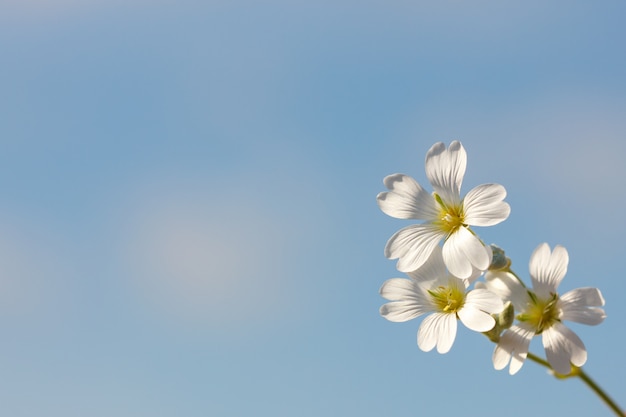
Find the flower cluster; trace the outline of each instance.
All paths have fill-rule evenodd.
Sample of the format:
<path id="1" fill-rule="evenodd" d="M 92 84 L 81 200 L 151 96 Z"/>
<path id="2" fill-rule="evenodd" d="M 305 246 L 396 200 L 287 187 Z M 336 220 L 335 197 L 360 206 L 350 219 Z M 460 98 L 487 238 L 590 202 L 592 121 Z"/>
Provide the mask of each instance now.
<path id="1" fill-rule="evenodd" d="M 381 315 L 390 321 L 404 322 L 428 313 L 419 327 L 416 344 L 425 352 L 436 348 L 439 353 L 448 353 L 455 339 L 458 320 L 471 330 L 483 333 L 496 343 L 492 358 L 494 367 L 499 370 L 509 365 L 510 374 L 517 373 L 527 357 L 530 341 L 535 336 L 541 335 L 548 363 L 556 373 L 565 375 L 586 362 L 587 354 L 584 344 L 576 334 L 563 324 L 566 320 L 595 326 L 606 318 L 603 308 L 604 300 L 598 288 L 579 288 L 560 295 L 556 290 L 566 273 L 569 259 L 565 248 L 557 245 L 552 251 L 546 243 L 540 244 L 531 256 L 529 265 L 532 288 L 528 288 L 510 268 L 511 263 L 502 250 L 484 243 L 472 228 L 495 225 L 509 218 L 510 207 L 504 200 L 507 190 L 500 184 L 484 184 L 473 188 L 461 199 L 461 185 L 465 173 L 467 157 L 461 142 L 455 141 L 447 147 L 442 143 L 433 144 L 426 156 L 425 170 L 433 192 L 427 192 L 415 179 L 403 174 L 395 174 L 385 177 L 384 183 L 388 190 L 377 195 L 378 205 L 383 212 L 394 218 L 421 220 L 396 232 L 385 245 L 385 257 L 398 260 L 397 269 L 409 277 L 388 279 L 381 287 L 380 293 L 388 302 L 380 308 Z"/>
<path id="2" fill-rule="evenodd" d="M 514 374 L 520 369 L 527 355 L 530 342 L 535 335 L 541 335 L 547 359 L 553 370 L 560 374 L 568 374 L 571 370 L 571 364 L 580 368 L 586 361 L 587 354 L 584 344 L 576 334 L 564 325 L 562 321 L 569 321 L 592 325 L 600 324 L 606 316 L 602 308 L 604 300 L 600 291 L 596 288 L 577 288 L 559 296 L 557 289 L 567 270 L 569 258 L 566 249 L 557 245 L 552 252 L 547 244 L 543 243 L 537 247 L 531 256 L 529 267 L 533 290 L 529 289 L 511 272 L 506 270 L 488 271 L 485 275 L 485 283 L 481 286 L 511 302 L 518 314 L 517 318 L 518 322 L 505 331 L 500 338 L 493 354 L 493 364 L 496 369 L 503 369 L 510 362 L 509 373 Z"/>

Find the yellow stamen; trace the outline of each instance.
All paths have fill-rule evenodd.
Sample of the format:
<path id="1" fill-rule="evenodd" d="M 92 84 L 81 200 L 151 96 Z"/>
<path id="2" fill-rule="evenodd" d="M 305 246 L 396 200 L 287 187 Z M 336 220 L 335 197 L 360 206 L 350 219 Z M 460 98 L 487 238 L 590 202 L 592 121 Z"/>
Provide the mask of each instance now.
<path id="1" fill-rule="evenodd" d="M 438 219 L 435 223 L 444 231 L 449 235 L 453 233 L 461 227 L 465 226 L 464 217 L 465 216 L 462 204 L 452 206 L 448 206 L 441 198 L 438 194 L 434 193 L 433 195 L 440 207 Z"/>
<path id="2" fill-rule="evenodd" d="M 551 297 L 547 299 L 540 299 L 535 294 L 528 290 L 530 300 L 528 307 L 524 313 L 518 316 L 518 320 L 531 324 L 535 329 L 536 334 L 540 334 L 546 329 L 550 327 L 555 323 L 559 321 L 559 309 L 557 308 L 558 296 L 557 294 L 551 294 Z"/>
<path id="3" fill-rule="evenodd" d="M 463 307 L 465 300 L 465 290 L 455 283 L 451 283 L 446 286 L 440 286 L 432 290 L 428 291 L 438 310 L 445 313 L 455 313 Z"/>

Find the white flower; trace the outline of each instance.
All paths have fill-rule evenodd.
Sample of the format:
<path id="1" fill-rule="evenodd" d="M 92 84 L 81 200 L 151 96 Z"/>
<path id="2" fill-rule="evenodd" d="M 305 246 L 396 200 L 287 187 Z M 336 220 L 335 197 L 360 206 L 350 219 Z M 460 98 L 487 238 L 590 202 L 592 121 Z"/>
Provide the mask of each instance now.
<path id="1" fill-rule="evenodd" d="M 558 296 L 557 288 L 566 273 L 569 259 L 565 248 L 557 245 L 552 252 L 547 244 L 543 243 L 536 248 L 531 257 L 529 265 L 533 290 L 528 290 L 509 272 L 487 272 L 486 277 L 486 288 L 500 295 L 503 299 L 511 301 L 519 313 L 517 317 L 519 323 L 515 324 L 503 334 L 494 351 L 492 360 L 495 368 L 499 370 L 505 368 L 510 361 L 509 373 L 513 375 L 521 368 L 526 357 L 531 339 L 536 335 L 541 334 L 547 360 L 556 373 L 567 374 L 571 373 L 571 364 L 580 367 L 586 362 L 587 356 L 586 348 L 578 336 L 562 323 L 566 320 L 591 325 L 600 324 L 606 316 L 604 310 L 599 307 L 604 305 L 604 300 L 600 291 L 596 288 L 579 288 Z"/>
<path id="2" fill-rule="evenodd" d="M 426 174 L 434 190 L 433 194 L 428 193 L 411 177 L 401 174 L 388 175 L 383 181 L 389 191 L 378 194 L 377 202 L 383 212 L 394 218 L 424 220 L 424 223 L 411 225 L 400 230 L 389 239 L 385 248 L 385 256 L 390 259 L 398 258 L 397 269 L 403 272 L 410 272 L 420 267 L 429 257 L 436 246 L 443 240 L 443 258 L 448 269 L 452 274 L 460 278 L 467 278 L 472 275 L 474 268 L 483 271 L 487 269 L 491 260 L 487 248 L 469 227 L 496 225 L 506 219 L 510 212 L 510 207 L 504 200 L 507 191 L 500 184 L 486 184 L 475 187 L 461 200 L 460 190 L 466 167 L 466 153 L 460 142 L 454 140 L 447 150 L 443 143 L 437 143 L 431 147 L 427 154 L 425 164 Z"/>
<path id="3" fill-rule="evenodd" d="M 411 279 L 395 278 L 385 281 L 380 290 L 380 294 L 390 302 L 380 308 L 381 315 L 390 321 L 397 322 L 407 321 L 427 313 L 432 313 L 422 321 L 417 336 L 417 344 L 422 351 L 431 351 L 436 345 L 438 353 L 445 353 L 449 351 L 455 339 L 457 327 L 457 320 L 461 320 L 464 325 L 474 331 L 483 332 L 490 330 L 495 326 L 495 320 L 489 313 L 499 313 L 503 308 L 503 303 L 497 295 L 485 289 L 476 289 L 468 291 L 469 280 L 462 280 L 448 273 L 443 262 L 441 248 L 436 247 L 430 258 L 417 270 L 409 273 Z"/>

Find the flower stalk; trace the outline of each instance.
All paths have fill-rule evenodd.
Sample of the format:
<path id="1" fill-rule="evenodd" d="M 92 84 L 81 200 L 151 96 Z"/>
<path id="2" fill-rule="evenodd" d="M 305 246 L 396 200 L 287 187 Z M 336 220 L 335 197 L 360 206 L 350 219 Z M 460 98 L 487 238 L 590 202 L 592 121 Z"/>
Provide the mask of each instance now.
<path id="1" fill-rule="evenodd" d="M 569 374 L 560 374 L 555 372 L 547 361 L 529 352 L 527 358 L 540 365 L 545 367 L 551 371 L 557 379 L 566 379 L 575 377 L 579 377 L 616 415 L 622 417 L 624 417 L 626 414 L 608 394 L 581 368 L 583 367 L 577 367 L 572 365 L 572 372 Z"/>

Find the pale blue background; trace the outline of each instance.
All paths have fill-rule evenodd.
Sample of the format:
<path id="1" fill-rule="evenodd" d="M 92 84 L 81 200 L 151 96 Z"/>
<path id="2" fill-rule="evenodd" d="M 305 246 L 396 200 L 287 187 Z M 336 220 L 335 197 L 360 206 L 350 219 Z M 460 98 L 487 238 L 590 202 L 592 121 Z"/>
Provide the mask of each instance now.
<path id="1" fill-rule="evenodd" d="M 436 141 L 462 140 L 469 157 L 463 190 L 488 181 L 505 185 L 513 212 L 505 223 L 476 232 L 508 250 L 517 272 L 526 278 L 529 254 L 541 242 L 566 245 L 572 261 L 561 290 L 597 285 L 605 294 L 608 319 L 598 327 L 572 325 L 589 350 L 588 372 L 626 407 L 624 344 L 626 157 L 626 6 L 625 2 L 535 1 L 294 1 L 1 0 L 0 13 L 0 408 L 5 416 L 441 416 L 609 415 L 608 409 L 577 380 L 558 381 L 530 362 L 515 377 L 493 370 L 489 340 L 461 327 L 450 354 L 421 353 L 414 340 L 420 320 L 397 325 L 378 316 L 380 284 L 400 274 L 382 252 L 388 236 L 409 223 L 384 216 L 374 201 L 385 175 L 403 171 L 426 185 L 423 162 L 426 151 Z M 538 339 L 532 350 L 543 353 Z"/>

